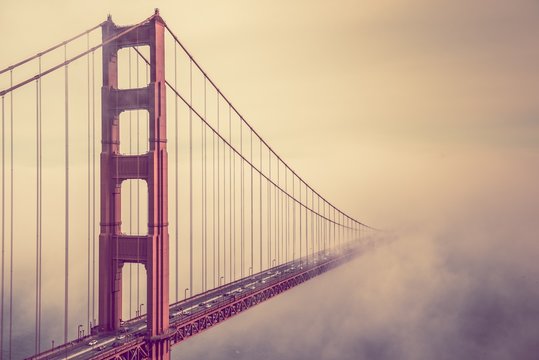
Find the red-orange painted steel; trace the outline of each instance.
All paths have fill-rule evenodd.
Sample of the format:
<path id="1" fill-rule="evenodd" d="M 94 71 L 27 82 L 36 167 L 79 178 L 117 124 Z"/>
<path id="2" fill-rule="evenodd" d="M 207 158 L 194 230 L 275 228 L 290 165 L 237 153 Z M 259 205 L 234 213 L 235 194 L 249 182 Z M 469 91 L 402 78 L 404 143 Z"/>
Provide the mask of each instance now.
<path id="1" fill-rule="evenodd" d="M 167 175 L 166 124 L 166 109 L 164 23 L 157 12 L 147 23 L 103 46 L 102 128 L 101 179 L 101 229 L 99 243 L 99 331 L 111 332 L 119 329 L 122 310 L 122 268 L 125 263 L 143 263 L 147 271 L 147 308 L 148 330 L 146 339 L 151 359 L 169 359 L 170 346 L 169 339 L 169 253 Z M 138 236 L 125 236 L 121 230 L 121 182 L 128 179 L 141 179 L 146 181 L 148 186 L 148 235 Z M 119 119 L 120 112 L 130 109 L 143 109 L 149 112 L 149 152 L 135 157 L 122 155 L 119 151 L 120 128 Z M 142 89 L 118 89 L 118 52 L 120 48 L 147 45 L 150 49 L 150 84 Z M 110 17 L 102 26 L 104 42 L 128 29 L 114 25 Z"/>

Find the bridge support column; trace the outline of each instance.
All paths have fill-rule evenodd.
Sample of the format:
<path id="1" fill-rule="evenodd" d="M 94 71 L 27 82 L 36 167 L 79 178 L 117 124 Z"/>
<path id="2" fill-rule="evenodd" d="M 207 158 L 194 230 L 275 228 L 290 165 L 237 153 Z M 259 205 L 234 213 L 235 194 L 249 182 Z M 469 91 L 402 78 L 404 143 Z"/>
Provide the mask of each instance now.
<path id="1" fill-rule="evenodd" d="M 122 310 L 122 268 L 124 263 L 143 263 L 147 271 L 147 341 L 152 359 L 169 359 L 170 346 L 168 337 L 169 325 L 169 250 L 167 174 L 166 125 L 166 101 L 164 31 L 164 23 L 157 12 L 148 22 L 116 38 L 103 47 L 102 129 L 101 178 L 101 216 L 99 246 L 99 331 L 111 332 L 119 329 Z M 148 234 L 129 236 L 121 233 L 121 182 L 128 179 L 141 179 L 146 181 L 148 186 Z M 118 49 L 145 45 L 150 47 L 150 82 L 147 87 L 136 89 L 118 89 Z M 119 150 L 120 131 L 119 116 L 123 110 L 147 110 L 149 114 L 149 150 L 146 154 L 135 156 L 120 155 Z M 116 26 L 109 17 L 102 27 L 104 42 L 117 36 L 129 28 Z"/>

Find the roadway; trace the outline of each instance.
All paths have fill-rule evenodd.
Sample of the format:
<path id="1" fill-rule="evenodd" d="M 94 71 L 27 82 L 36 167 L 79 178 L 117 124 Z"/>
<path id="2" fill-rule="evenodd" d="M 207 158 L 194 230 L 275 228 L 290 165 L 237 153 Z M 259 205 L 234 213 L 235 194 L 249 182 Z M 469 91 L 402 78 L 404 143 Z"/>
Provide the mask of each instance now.
<path id="1" fill-rule="evenodd" d="M 170 324 L 182 323 L 187 322 L 212 308 L 217 307 L 235 297 L 241 295 L 247 295 L 266 287 L 272 283 L 277 282 L 331 260 L 338 255 L 318 254 L 314 259 L 310 256 L 308 265 L 304 258 L 302 263 L 298 260 L 286 263 L 210 290 L 171 305 L 169 311 Z M 71 359 L 80 360 L 89 359 L 101 353 L 121 345 L 125 342 L 133 340 L 146 334 L 146 315 L 122 323 L 121 329 L 115 333 L 104 333 L 85 337 L 64 348 L 49 352 L 44 356 L 36 356 L 37 359 Z"/>

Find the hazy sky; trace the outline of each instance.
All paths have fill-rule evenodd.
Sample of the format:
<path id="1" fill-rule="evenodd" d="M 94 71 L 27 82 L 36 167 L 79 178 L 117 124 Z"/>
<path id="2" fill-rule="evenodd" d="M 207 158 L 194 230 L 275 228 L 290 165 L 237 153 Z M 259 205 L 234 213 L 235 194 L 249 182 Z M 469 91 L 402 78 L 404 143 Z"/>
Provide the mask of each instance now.
<path id="1" fill-rule="evenodd" d="M 397 230 L 400 240 L 338 271 L 265 305 L 182 345 L 185 359 L 200 356 L 218 359 L 237 358 L 236 350 L 252 359 L 263 349 L 263 358 L 333 358 L 396 359 L 468 358 L 523 359 L 538 348 L 529 339 L 537 339 L 537 266 L 529 255 L 539 253 L 531 235 L 537 232 L 539 161 L 539 2 L 535 0 L 449 1 L 197 1 L 0 1 L 1 69 L 104 20 L 109 12 L 117 24 L 133 24 L 151 15 L 158 6 L 164 19 L 249 122 L 297 172 L 337 206 L 363 221 L 378 227 Z M 326 294 L 319 307 L 303 308 L 304 300 Z M 207 343 L 212 341 L 225 350 L 210 356 Z M 239 350 L 232 346 L 245 336 L 252 344 Z M 311 332 L 300 332 L 319 318 Z M 340 336 L 341 324 L 351 336 Z M 358 279 L 352 290 L 347 279 Z M 350 315 L 340 309 L 352 308 Z M 279 320 L 269 314 L 276 310 Z"/>
<path id="2" fill-rule="evenodd" d="M 105 19 L 108 12 L 118 24 L 134 23 L 152 13 L 154 7 L 159 7 L 163 17 L 242 113 L 295 169 L 337 205 L 368 222 L 380 226 L 388 224 L 386 197 L 404 201 L 422 201 L 415 198 L 400 199 L 404 188 L 448 186 L 446 181 L 448 174 L 463 173 L 478 166 L 494 166 L 496 162 L 535 161 L 538 149 L 539 77 L 536 67 L 539 59 L 539 49 L 535 44 L 539 32 L 538 1 L 413 1 L 405 2 L 387 1 L 294 1 L 245 1 L 209 2 L 143 1 L 85 2 L 47 1 L 41 2 L 3 1 L 0 27 L 5 36 L 3 40 L 2 63 L 8 64 Z"/>

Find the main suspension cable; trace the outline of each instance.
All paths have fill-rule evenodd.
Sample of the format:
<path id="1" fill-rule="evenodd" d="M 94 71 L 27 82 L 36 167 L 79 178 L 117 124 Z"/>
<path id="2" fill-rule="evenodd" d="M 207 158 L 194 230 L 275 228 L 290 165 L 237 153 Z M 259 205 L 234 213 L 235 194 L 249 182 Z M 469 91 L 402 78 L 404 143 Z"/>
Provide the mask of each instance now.
<path id="1" fill-rule="evenodd" d="M 182 49 L 189 58 L 191 62 L 195 65 L 204 77 L 208 79 L 209 82 L 216 90 L 228 104 L 233 111 L 237 114 L 241 121 L 245 123 L 253 132 L 258 138 L 262 142 L 268 147 L 269 151 L 274 153 L 277 159 L 282 162 L 285 167 L 286 167 L 302 182 L 318 196 L 319 196 L 326 201 L 328 201 L 323 197 L 310 186 L 291 168 L 288 165 L 269 145 L 252 127 L 249 123 L 247 123 L 240 113 L 222 92 L 219 88 L 202 68 L 189 52 L 185 46 L 181 43 L 179 39 L 165 22 L 165 27 L 174 40 Z M 368 228 L 375 229 L 360 222 L 357 223 Z M 178 96 L 182 98 L 180 94 L 176 91 L 175 91 Z"/>
<path id="2" fill-rule="evenodd" d="M 130 27 L 114 36 L 109 38 L 101 43 L 68 59 L 64 55 L 64 62 L 58 64 L 44 71 L 39 74 L 26 79 L 16 84 L 10 83 L 10 87 L 1 91 L 0 92 L 0 96 L 10 93 L 15 90 L 33 81 L 43 77 L 59 69 L 63 68 L 73 62 L 81 58 L 89 53 L 94 51 L 122 37 L 153 19 L 156 15 L 154 15 L 139 23 Z M 9 67 L 3 70 L 5 71 L 8 70 L 12 71 L 14 67 Z M 67 42 L 60 44 L 61 45 L 66 46 Z"/>
<path id="3" fill-rule="evenodd" d="M 106 22 L 102 22 L 68 39 L 49 48 L 45 50 L 27 58 L 17 63 L 0 70 L 0 75 L 8 71 L 14 70 L 16 68 L 37 58 L 39 58 L 46 54 L 63 46 L 85 35 L 87 35 L 100 27 Z"/>

